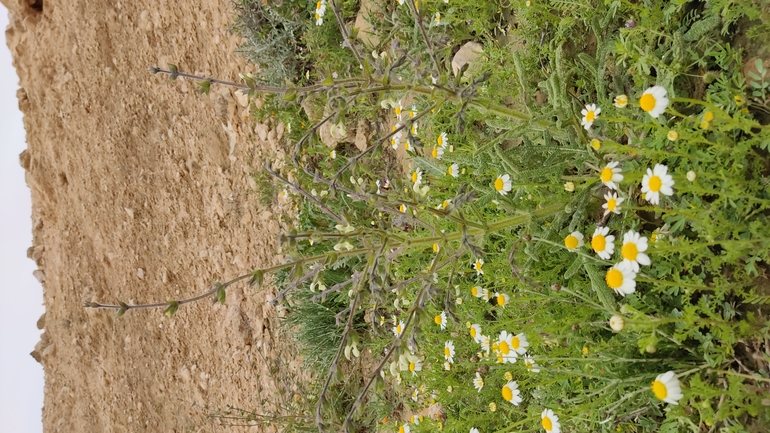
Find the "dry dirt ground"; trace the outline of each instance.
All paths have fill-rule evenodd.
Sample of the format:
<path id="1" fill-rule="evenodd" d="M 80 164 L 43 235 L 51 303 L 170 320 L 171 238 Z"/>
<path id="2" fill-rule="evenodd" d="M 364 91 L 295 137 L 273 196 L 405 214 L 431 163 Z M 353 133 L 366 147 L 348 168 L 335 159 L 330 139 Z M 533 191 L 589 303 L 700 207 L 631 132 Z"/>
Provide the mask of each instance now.
<path id="1" fill-rule="evenodd" d="M 29 256 L 39 264 L 38 278 L 43 279 L 46 314 L 39 324 L 46 330 L 36 350 L 45 369 L 45 401 L 42 415 L 45 432 L 203 432 L 224 430 L 206 415 L 229 404 L 250 410 L 272 409 L 295 383 L 278 380 L 279 375 L 302 377 L 296 356 L 277 331 L 276 311 L 266 304 L 275 290 L 235 286 L 229 292 L 226 306 L 212 306 L 208 300 L 182 309 L 169 319 L 157 311 L 133 311 L 117 321 L 112 311 L 83 309 L 83 301 L 140 303 L 192 296 L 206 291 L 214 280 L 226 280 L 280 259 L 275 252 L 279 225 L 276 209 L 260 208 L 249 174 L 261 165 L 260 155 L 275 152 L 281 131 L 243 118 L 243 109 L 231 91 L 213 88 L 210 96 L 200 96 L 191 82 L 170 83 L 147 72 L 148 65 L 178 64 L 180 69 L 235 81 L 247 68 L 235 50 L 238 40 L 226 30 L 234 14 L 228 0 L 173 1 L 161 0 L 1 0 L 11 10 L 7 39 L 20 80 L 19 104 L 24 114 L 28 148 L 20 157 L 32 195 L 34 244 Z"/>

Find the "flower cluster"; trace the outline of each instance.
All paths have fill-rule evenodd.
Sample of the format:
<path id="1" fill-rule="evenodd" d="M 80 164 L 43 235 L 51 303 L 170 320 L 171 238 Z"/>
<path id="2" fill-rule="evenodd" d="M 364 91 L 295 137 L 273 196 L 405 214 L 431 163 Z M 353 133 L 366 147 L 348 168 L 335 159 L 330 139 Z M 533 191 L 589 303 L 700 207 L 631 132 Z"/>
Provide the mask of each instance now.
<path id="1" fill-rule="evenodd" d="M 326 11 L 326 0 L 318 0 L 316 7 L 315 14 L 315 21 L 317 26 L 319 26 L 323 24 L 323 18 Z"/>

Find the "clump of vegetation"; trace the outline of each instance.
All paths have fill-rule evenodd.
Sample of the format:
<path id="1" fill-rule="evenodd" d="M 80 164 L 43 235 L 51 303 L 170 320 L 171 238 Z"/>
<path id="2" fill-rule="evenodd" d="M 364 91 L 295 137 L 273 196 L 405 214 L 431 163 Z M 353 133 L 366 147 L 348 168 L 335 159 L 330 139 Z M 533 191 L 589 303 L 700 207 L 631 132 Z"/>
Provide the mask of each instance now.
<path id="1" fill-rule="evenodd" d="M 312 47 L 319 65 L 343 47 L 347 66 L 327 63 L 288 87 L 265 87 L 250 75 L 240 87 L 254 97 L 268 93 L 265 112 L 277 112 L 291 128 L 288 137 L 294 149 L 284 174 L 265 167 L 301 205 L 296 227 L 281 238 L 290 261 L 240 277 L 260 285 L 265 272 L 280 271 L 278 301 L 291 305 L 287 325 L 293 327 L 309 363 L 319 371 L 317 390 L 309 400 L 319 430 L 504 432 L 517 431 L 760 431 L 769 421 L 770 355 L 767 307 L 770 303 L 770 135 L 766 64 L 759 56 L 770 39 L 759 2 L 607 3 L 546 1 L 491 4 L 451 0 L 445 3 L 397 2 L 380 4 L 375 21 L 380 46 L 364 46 L 353 38 L 350 13 L 334 1 L 318 3 L 304 15 L 306 29 L 330 27 L 339 35 L 341 45 Z M 319 129 L 329 126 L 341 136 L 366 113 L 376 132 L 363 151 L 350 147 L 330 148 L 319 140 Z M 450 66 L 455 50 L 472 38 L 484 51 L 454 74 Z M 310 97 L 323 102 L 323 119 L 313 125 L 299 104 Z M 408 174 L 393 164 L 393 150 L 406 151 Z M 224 303 L 227 282 L 208 292 Z M 124 312 L 139 306 L 92 304 Z M 184 300 L 167 303 L 171 315 Z M 213 82 L 201 77 L 203 90 Z"/>

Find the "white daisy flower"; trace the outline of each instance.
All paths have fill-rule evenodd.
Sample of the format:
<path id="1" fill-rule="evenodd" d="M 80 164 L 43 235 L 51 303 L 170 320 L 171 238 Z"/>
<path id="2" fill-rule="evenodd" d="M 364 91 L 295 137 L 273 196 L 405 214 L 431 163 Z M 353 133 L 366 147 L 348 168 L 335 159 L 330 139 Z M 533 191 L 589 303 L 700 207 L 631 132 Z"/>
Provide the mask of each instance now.
<path id="1" fill-rule="evenodd" d="M 669 104 L 669 100 L 667 97 L 667 90 L 660 86 L 654 86 L 644 91 L 639 101 L 640 107 L 644 111 L 650 114 L 653 118 L 657 118 L 664 113 Z"/>
<path id="2" fill-rule="evenodd" d="M 399 99 L 398 104 L 394 108 L 395 113 L 398 120 L 401 121 L 402 119 L 402 114 L 403 108 L 400 100 Z"/>
<path id="3" fill-rule="evenodd" d="M 332 150 L 330 153 L 330 158 L 332 159 L 336 159 L 337 155 L 336 150 Z"/>
<path id="4" fill-rule="evenodd" d="M 630 264 L 624 261 L 616 264 L 607 271 L 605 278 L 607 285 L 616 292 L 622 296 L 625 296 L 635 292 L 636 280 L 635 282 L 636 274 Z"/>
<path id="5" fill-rule="evenodd" d="M 479 286 L 473 286 L 471 289 L 471 293 L 474 297 L 481 298 L 487 298 L 484 300 L 488 300 L 488 290 Z"/>
<path id="6" fill-rule="evenodd" d="M 481 341 L 482 333 L 481 335 L 482 330 L 480 325 L 478 324 L 473 324 L 469 329 L 469 333 L 476 343 L 480 343 Z"/>
<path id="7" fill-rule="evenodd" d="M 660 194 L 669 196 L 673 195 L 673 190 L 671 187 L 675 184 L 672 176 L 668 174 L 667 166 L 660 164 L 656 164 L 653 169 L 647 169 L 647 174 L 644 175 L 642 182 L 642 191 L 645 195 L 644 198 L 652 204 L 658 205 L 660 201 Z"/>
<path id="8" fill-rule="evenodd" d="M 625 108 L 628 104 L 628 96 L 624 94 L 615 97 L 613 103 L 615 107 L 620 108 Z"/>
<path id="9" fill-rule="evenodd" d="M 517 407 L 523 400 L 520 396 L 520 391 L 518 388 L 518 384 L 514 381 L 509 381 L 502 389 L 502 395 L 505 400 L 511 403 Z"/>
<path id="10" fill-rule="evenodd" d="M 568 250 L 572 251 L 576 251 L 580 247 L 584 245 L 584 237 L 582 233 L 576 231 L 573 232 L 565 238 L 564 243 Z"/>
<path id="11" fill-rule="evenodd" d="M 414 148 L 408 140 L 404 142 L 404 147 L 407 152 L 414 152 Z"/>
<path id="12" fill-rule="evenodd" d="M 482 268 L 484 263 L 483 259 L 477 259 L 472 265 L 473 269 L 477 271 L 477 275 L 482 275 L 485 273 L 484 272 Z"/>
<path id="13" fill-rule="evenodd" d="M 402 334 L 404 330 L 405 325 L 403 321 L 400 321 L 397 325 L 392 328 L 392 331 L 396 337 L 400 337 Z"/>
<path id="14" fill-rule="evenodd" d="M 449 371 L 451 370 L 451 364 L 448 362 L 444 362 L 444 370 Z"/>
<path id="15" fill-rule="evenodd" d="M 524 357 L 524 363 L 527 369 L 531 372 L 535 373 L 539 373 L 540 371 L 539 367 L 535 362 L 532 357 L 528 355 Z"/>
<path id="16" fill-rule="evenodd" d="M 445 311 L 442 311 L 440 314 L 435 316 L 434 321 L 437 325 L 439 325 L 441 330 L 442 330 L 446 329 L 447 323 L 447 315 Z"/>
<path id="17" fill-rule="evenodd" d="M 481 345 L 482 351 L 486 353 L 486 355 L 489 355 L 490 351 L 491 344 L 491 340 L 489 336 L 483 335 L 481 335 L 479 339 Z"/>
<path id="18" fill-rule="evenodd" d="M 512 339 L 515 337 L 506 331 L 502 331 L 497 342 L 498 359 L 502 359 L 502 363 L 515 363 L 518 356 L 518 352 L 513 348 L 513 344 Z M 517 343 L 520 347 L 520 341 L 517 340 Z"/>
<path id="19" fill-rule="evenodd" d="M 414 184 L 420 184 L 422 180 L 422 170 L 419 168 L 412 172 L 411 177 L 411 182 Z"/>
<path id="20" fill-rule="evenodd" d="M 459 178 L 460 171 L 459 166 L 457 163 L 453 163 L 455 164 L 450 165 L 447 170 L 447 174 L 455 178 Z"/>
<path id="21" fill-rule="evenodd" d="M 412 372 L 412 375 L 415 376 L 422 370 L 422 366 L 420 360 L 418 359 L 413 359 L 409 364 L 409 371 Z"/>
<path id="22" fill-rule="evenodd" d="M 414 402 L 418 401 L 419 390 L 415 389 L 412 394 L 412 397 L 411 397 Z M 409 428 L 407 424 L 399 428 L 399 433 L 409 433 Z M 396 377 L 400 378 L 400 374 Z"/>
<path id="23" fill-rule="evenodd" d="M 418 133 L 418 124 L 417 122 L 413 122 L 410 128 L 412 136 L 413 135 L 417 135 Z"/>
<path id="24" fill-rule="evenodd" d="M 448 144 L 447 134 L 446 132 L 442 132 L 437 138 L 437 146 L 445 149 Z"/>
<path id="25" fill-rule="evenodd" d="M 581 125 L 583 125 L 586 130 L 590 129 L 593 123 L 598 117 L 602 110 L 594 104 L 589 104 L 580 112 L 583 116 L 581 121 Z"/>
<path id="26" fill-rule="evenodd" d="M 608 235 L 609 231 L 609 227 L 599 227 L 597 226 L 591 240 L 591 245 L 593 249 L 599 257 L 605 260 L 609 260 L 614 251 L 614 235 Z"/>
<path id="27" fill-rule="evenodd" d="M 622 169 L 617 167 L 619 163 L 617 161 L 613 161 L 606 165 L 606 167 L 601 171 L 600 176 L 602 183 L 611 189 L 618 189 L 617 183 L 621 182 L 624 178 L 622 174 Z"/>
<path id="28" fill-rule="evenodd" d="M 541 424 L 547 433 L 561 433 L 561 427 L 558 418 L 551 409 L 545 409 L 541 415 Z"/>
<path id="29" fill-rule="evenodd" d="M 610 213 L 620 214 L 621 208 L 621 204 L 624 200 L 624 198 L 618 196 L 616 192 L 609 192 L 604 195 L 606 202 L 601 206 L 605 209 L 604 216 L 608 215 Z"/>
<path id="30" fill-rule="evenodd" d="M 396 134 L 391 137 L 391 147 L 395 150 L 397 150 L 399 145 L 400 145 L 402 135 L 402 131 L 398 131 Z M 398 123 L 392 127 L 392 132 L 394 132 L 399 128 L 401 127 L 401 123 Z"/>
<path id="31" fill-rule="evenodd" d="M 450 364 L 454 363 L 453 357 L 455 356 L 455 349 L 454 345 L 452 341 L 446 341 L 445 344 L 444 352 L 445 360 Z"/>
<path id="32" fill-rule="evenodd" d="M 669 404 L 678 405 L 678 402 L 683 396 L 680 383 L 673 371 L 669 371 L 657 376 L 651 387 L 654 394 L 657 398 Z"/>
<path id="33" fill-rule="evenodd" d="M 508 305 L 510 300 L 510 296 L 506 294 L 502 293 L 495 293 L 496 302 L 498 306 L 504 308 Z"/>
<path id="34" fill-rule="evenodd" d="M 507 173 L 503 175 L 499 175 L 493 183 L 494 189 L 502 195 L 507 195 L 507 193 L 511 191 L 512 187 L 510 177 Z"/>
<path id="35" fill-rule="evenodd" d="M 403 204 L 399 205 L 399 211 L 402 213 L 406 213 L 407 209 L 407 206 Z"/>
<path id="36" fill-rule="evenodd" d="M 417 112 L 416 105 L 412 105 L 410 110 L 409 113 L 410 118 L 414 118 L 416 116 Z"/>
<path id="37" fill-rule="evenodd" d="M 621 248 L 621 255 L 625 263 L 629 264 L 632 270 L 636 273 L 638 273 L 640 268 L 639 265 L 649 266 L 651 262 L 649 256 L 643 252 L 648 249 L 648 242 L 646 237 L 643 237 L 638 233 L 631 230 L 624 234 L 622 247 Z"/>
<path id="38" fill-rule="evenodd" d="M 437 11 L 435 14 L 434 20 L 434 24 L 439 24 L 441 20 L 441 17 L 440 12 Z"/>
<path id="39" fill-rule="evenodd" d="M 317 13 L 315 15 L 316 22 L 315 20 L 317 26 L 321 26 L 323 23 L 323 19 L 321 15 Z"/>
<path id="40" fill-rule="evenodd" d="M 614 315 L 609 319 L 609 324 L 611 328 L 614 332 L 621 332 L 624 327 L 625 322 L 623 317 L 619 315 Z"/>
<path id="41" fill-rule="evenodd" d="M 470 429 L 469 433 L 479 433 L 479 431 L 476 427 Z M 445 0 L 445 4 L 446 3 L 449 1 Z"/>
<path id="42" fill-rule="evenodd" d="M 518 355 L 522 355 L 526 353 L 527 349 L 526 349 L 529 345 L 529 344 L 524 333 L 520 333 L 511 337 L 510 342 L 511 349 L 517 352 Z"/>
<path id="43" fill-rule="evenodd" d="M 476 390 L 480 393 L 484 385 L 484 382 L 479 372 L 476 372 L 476 376 L 473 380 L 473 383 Z"/>
<path id="44" fill-rule="evenodd" d="M 444 154 L 444 148 L 440 146 L 434 146 L 431 151 L 431 155 L 434 159 L 438 159 L 438 160 L 442 159 L 442 158 Z"/>

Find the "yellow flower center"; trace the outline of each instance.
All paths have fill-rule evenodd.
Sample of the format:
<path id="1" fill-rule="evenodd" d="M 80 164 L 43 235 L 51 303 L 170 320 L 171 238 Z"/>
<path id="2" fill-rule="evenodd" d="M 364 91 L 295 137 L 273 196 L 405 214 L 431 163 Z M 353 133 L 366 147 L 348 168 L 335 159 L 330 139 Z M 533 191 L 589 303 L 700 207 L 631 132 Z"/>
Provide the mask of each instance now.
<path id="1" fill-rule="evenodd" d="M 623 281 L 623 275 L 621 271 L 617 269 L 613 268 L 607 272 L 605 280 L 609 287 L 616 290 L 622 285 Z"/>
<path id="2" fill-rule="evenodd" d="M 595 111 L 593 110 L 589 110 L 585 116 L 585 118 L 587 122 L 592 122 L 594 119 L 595 121 Z"/>
<path id="3" fill-rule="evenodd" d="M 610 211 L 614 211 L 616 207 L 616 200 L 615 198 L 611 198 L 607 200 L 607 209 Z"/>
<path id="4" fill-rule="evenodd" d="M 318 1 L 317 4 L 317 9 L 321 9 L 321 1 Z"/>
<path id="5" fill-rule="evenodd" d="M 478 296 L 479 292 L 479 288 L 474 286 L 473 288 L 472 286 L 471 292 L 474 297 Z"/>
<path id="6" fill-rule="evenodd" d="M 570 235 L 566 237 L 564 242 L 566 247 L 570 249 L 576 249 L 578 246 L 579 242 L 578 238 L 572 235 Z"/>
<path id="7" fill-rule="evenodd" d="M 520 345 L 520 341 L 518 337 L 514 336 L 511 341 L 511 345 L 514 350 L 518 349 Z"/>
<path id="8" fill-rule="evenodd" d="M 396 115 L 400 115 L 402 110 L 400 107 L 396 107 L 395 109 L 395 113 Z"/>
<path id="9" fill-rule="evenodd" d="M 438 148 L 436 147 L 435 146 L 432 150 L 431 154 L 434 159 L 437 158 L 438 158 Z M 451 173 L 451 166 L 450 168 L 450 175 Z"/>
<path id="10" fill-rule="evenodd" d="M 644 94 L 640 99 L 640 108 L 642 108 L 645 112 L 649 112 L 654 109 L 655 105 L 656 105 L 656 101 L 655 97 L 651 94 L 647 93 L 649 94 Z"/>
<path id="11" fill-rule="evenodd" d="M 433 250 L 434 252 L 438 252 L 439 250 L 439 245 L 434 243 L 433 246 Z"/>
<path id="12" fill-rule="evenodd" d="M 601 147 L 601 142 L 597 139 L 592 139 L 590 143 L 591 147 L 595 149 L 595 150 L 599 150 Z"/>
<path id="13" fill-rule="evenodd" d="M 410 372 L 414 372 L 416 367 L 415 363 L 414 362 L 410 362 L 409 367 Z"/>
<path id="14" fill-rule="evenodd" d="M 442 203 L 442 208 L 445 209 L 448 207 L 449 203 L 449 201 L 448 200 L 444 200 Z M 451 171 L 451 166 L 450 169 Z"/>
<path id="15" fill-rule="evenodd" d="M 399 433 L 405 433 L 405 429 L 403 425 L 401 426 L 399 426 Z"/>
<path id="16" fill-rule="evenodd" d="M 405 213 L 406 209 L 405 205 L 401 205 L 400 204 L 399 209 L 402 213 Z"/>
<path id="17" fill-rule="evenodd" d="M 315 15 L 315 19 L 317 20 L 320 19 L 320 16 L 317 12 Z"/>
<path id="18" fill-rule="evenodd" d="M 670 141 L 674 141 L 678 139 L 679 135 L 677 131 L 676 131 L 673 130 L 668 132 L 667 137 Z"/>
<path id="19" fill-rule="evenodd" d="M 436 315 L 434 319 L 434 322 L 439 325 L 442 323 L 442 317 L 440 315 Z"/>
<path id="20" fill-rule="evenodd" d="M 714 115 L 713 112 L 709 111 L 706 111 L 704 115 L 704 120 L 708 122 L 710 122 L 714 119 Z"/>
<path id="21" fill-rule="evenodd" d="M 504 182 L 502 178 L 498 177 L 495 181 L 494 183 L 494 187 L 496 191 L 499 191 L 503 190 L 504 186 Z"/>
<path id="22" fill-rule="evenodd" d="M 510 348 L 507 342 L 503 341 L 502 340 L 499 344 L 499 348 L 500 352 L 504 355 L 506 355 L 510 352 Z"/>
<path id="23" fill-rule="evenodd" d="M 502 295 L 498 295 L 497 300 L 498 306 L 505 306 L 506 300 L 505 302 L 505 297 Z"/>
<path id="24" fill-rule="evenodd" d="M 545 416 L 547 417 L 542 418 L 541 422 L 543 427 L 546 431 L 550 431 L 553 427 L 553 426 L 552 422 L 549 417 Z"/>
<path id="25" fill-rule="evenodd" d="M 447 171 L 449 175 L 453 175 L 453 168 L 451 165 L 449 166 Z"/>
<path id="26" fill-rule="evenodd" d="M 602 171 L 600 177 L 603 182 L 609 182 L 611 181 L 613 176 L 613 172 L 611 168 L 607 167 L 605 167 Z"/>
<path id="27" fill-rule="evenodd" d="M 666 386 L 663 382 L 657 380 L 652 383 L 652 387 L 651 387 L 654 394 L 658 399 L 662 400 L 666 398 L 668 394 Z"/>
<path id="28" fill-rule="evenodd" d="M 661 188 L 662 184 L 662 181 L 659 176 L 652 176 L 649 180 L 649 184 L 648 182 L 649 187 L 652 192 L 659 192 Z"/>
<path id="29" fill-rule="evenodd" d="M 400 324 L 396 326 L 396 332 L 399 334 L 401 334 L 402 328 Z"/>
<path id="30" fill-rule="evenodd" d="M 471 327 L 470 330 L 470 336 L 475 339 L 477 335 L 476 329 L 473 327 Z"/>
<path id="31" fill-rule="evenodd" d="M 445 351 L 445 357 L 448 358 L 451 356 L 451 352 L 449 347 L 445 347 L 444 353 Z"/>
<path id="32" fill-rule="evenodd" d="M 624 244 L 622 248 L 621 253 L 622 257 L 627 260 L 633 261 L 637 259 L 638 251 L 636 244 L 632 242 L 627 242 L 629 243 Z"/>
<path id="33" fill-rule="evenodd" d="M 476 271 L 480 271 L 482 267 L 483 264 L 481 262 L 477 261 L 476 263 L 475 261 L 475 266 L 474 266 Z"/>
<path id="34" fill-rule="evenodd" d="M 511 401 L 513 397 L 513 391 L 508 387 L 506 386 L 502 388 L 502 394 L 503 398 L 507 401 Z"/>
<path id="35" fill-rule="evenodd" d="M 604 251 L 606 247 L 606 239 L 604 235 L 598 234 L 593 237 L 591 242 L 592 246 L 592 247 L 595 251 L 600 252 Z M 614 209 L 614 204 L 613 207 Z"/>
<path id="36" fill-rule="evenodd" d="M 531 362 L 527 361 L 525 361 L 525 364 L 528 370 L 532 370 L 533 368 L 533 366 Z"/>
<path id="37" fill-rule="evenodd" d="M 439 147 L 443 146 L 443 136 L 441 135 L 437 137 L 437 143 Z"/>
<path id="38" fill-rule="evenodd" d="M 418 181 L 419 176 L 418 172 L 413 172 L 411 176 L 411 179 L 413 183 Z"/>

